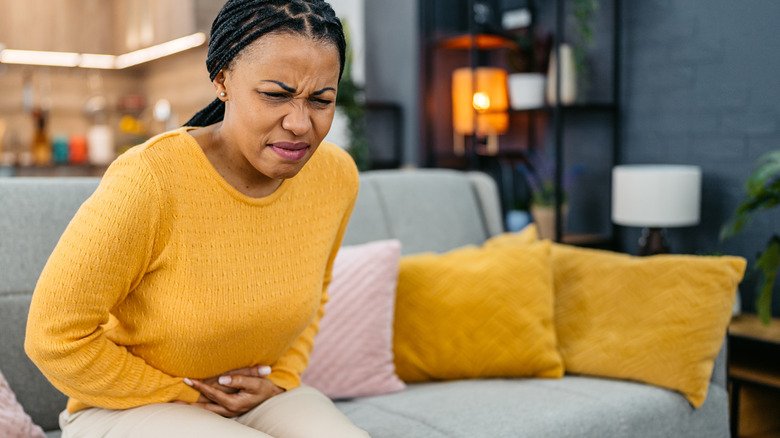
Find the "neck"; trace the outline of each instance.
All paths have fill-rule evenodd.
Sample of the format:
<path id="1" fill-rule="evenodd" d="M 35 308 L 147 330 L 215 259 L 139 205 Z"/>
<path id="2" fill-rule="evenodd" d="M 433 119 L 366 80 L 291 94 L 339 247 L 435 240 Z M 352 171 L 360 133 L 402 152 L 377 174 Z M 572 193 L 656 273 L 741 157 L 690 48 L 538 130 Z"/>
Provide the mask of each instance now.
<path id="1" fill-rule="evenodd" d="M 222 121 L 201 129 L 204 129 L 196 138 L 212 164 L 223 177 L 238 190 L 249 196 L 258 197 L 266 196 L 274 192 L 281 185 L 282 180 L 271 178 L 255 169 L 242 153 L 237 143 Z"/>

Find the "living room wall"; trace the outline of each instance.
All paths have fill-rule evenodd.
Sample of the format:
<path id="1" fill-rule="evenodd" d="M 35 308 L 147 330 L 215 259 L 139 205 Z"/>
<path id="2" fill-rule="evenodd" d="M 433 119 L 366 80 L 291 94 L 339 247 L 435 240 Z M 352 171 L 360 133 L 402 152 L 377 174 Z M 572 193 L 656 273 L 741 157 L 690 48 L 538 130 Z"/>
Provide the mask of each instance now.
<path id="1" fill-rule="evenodd" d="M 664 163 L 701 165 L 703 172 L 702 220 L 699 226 L 668 231 L 669 240 L 675 252 L 736 254 L 748 257 L 752 269 L 756 253 L 763 248 L 771 233 L 780 231 L 780 212 L 762 215 L 741 235 L 722 243 L 718 241 L 719 228 L 730 216 L 743 197 L 745 180 L 752 170 L 756 159 L 768 151 L 780 148 L 780 85 L 776 76 L 780 66 L 780 36 L 777 32 L 777 19 L 780 15 L 780 3 L 775 0 L 752 0 L 748 2 L 735 2 L 731 0 L 684 1 L 666 0 L 648 0 L 639 2 L 625 1 L 624 112 L 625 120 L 621 162 L 627 163 Z M 743 310 L 754 309 L 754 281 L 746 281 L 742 288 Z M 624 248 L 635 248 L 639 233 L 638 229 L 625 229 Z M 774 314 L 780 314 L 780 294 L 775 293 Z"/>

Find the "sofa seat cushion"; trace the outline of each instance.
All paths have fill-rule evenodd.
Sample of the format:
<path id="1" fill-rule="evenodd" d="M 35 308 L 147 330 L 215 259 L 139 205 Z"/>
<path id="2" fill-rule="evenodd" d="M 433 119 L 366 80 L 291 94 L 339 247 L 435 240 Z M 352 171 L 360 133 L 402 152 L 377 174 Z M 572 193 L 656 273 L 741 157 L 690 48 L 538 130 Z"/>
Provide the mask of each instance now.
<path id="1" fill-rule="evenodd" d="M 403 392 L 336 403 L 338 407 L 353 421 L 376 438 L 403 436 L 407 438 L 510 437 L 605 437 L 613 436 L 658 437 L 676 436 L 697 437 L 728 437 L 728 423 L 717 419 L 726 409 L 724 405 L 726 398 L 723 388 L 713 385 L 707 402 L 695 411 L 680 394 L 654 386 L 623 381 L 575 376 L 567 376 L 560 380 L 524 379 L 463 380 L 459 381 L 412 384 Z"/>

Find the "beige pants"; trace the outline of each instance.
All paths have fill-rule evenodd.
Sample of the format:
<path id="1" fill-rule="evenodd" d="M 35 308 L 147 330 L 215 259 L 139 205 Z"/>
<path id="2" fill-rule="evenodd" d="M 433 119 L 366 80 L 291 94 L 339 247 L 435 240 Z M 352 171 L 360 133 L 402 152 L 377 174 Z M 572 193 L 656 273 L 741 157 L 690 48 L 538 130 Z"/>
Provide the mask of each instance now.
<path id="1" fill-rule="evenodd" d="M 70 415 L 64 410 L 60 415 L 60 427 L 63 431 L 62 438 L 104 437 L 111 438 L 137 437 L 141 438 L 212 437 L 248 438 L 252 437 L 297 438 L 336 438 L 369 437 L 367 433 L 353 425 L 326 396 L 311 387 L 302 386 L 271 398 L 243 415 L 233 418 L 226 418 L 201 408 L 183 404 L 161 403 L 147 405 L 125 410 L 111 410 L 99 408 L 89 408 Z"/>

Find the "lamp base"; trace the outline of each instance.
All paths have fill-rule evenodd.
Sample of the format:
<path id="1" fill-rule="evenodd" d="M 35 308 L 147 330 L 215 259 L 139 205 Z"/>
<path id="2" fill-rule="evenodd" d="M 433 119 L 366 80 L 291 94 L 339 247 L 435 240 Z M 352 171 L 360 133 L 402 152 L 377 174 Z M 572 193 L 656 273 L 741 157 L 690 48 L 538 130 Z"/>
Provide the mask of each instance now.
<path id="1" fill-rule="evenodd" d="M 644 228 L 641 236 L 639 240 L 639 248 L 638 255 L 643 256 L 647 256 L 659 254 L 665 254 L 670 252 L 669 246 L 665 239 L 665 235 L 662 228 Z"/>

